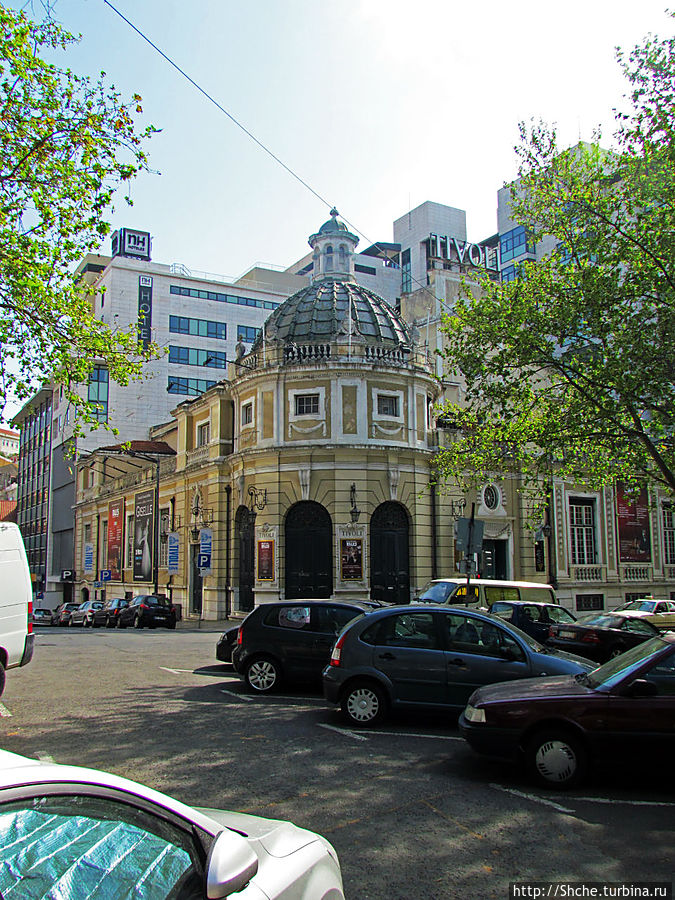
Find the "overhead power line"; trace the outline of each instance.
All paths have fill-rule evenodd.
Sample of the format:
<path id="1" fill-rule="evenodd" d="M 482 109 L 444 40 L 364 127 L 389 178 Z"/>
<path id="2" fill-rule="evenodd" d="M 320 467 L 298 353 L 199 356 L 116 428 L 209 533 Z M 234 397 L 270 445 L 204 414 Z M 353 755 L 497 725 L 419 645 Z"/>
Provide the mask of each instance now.
<path id="1" fill-rule="evenodd" d="M 155 43 L 108 0 L 102 0 L 106 5 L 196 89 L 234 124 L 246 134 L 252 141 L 321 202 L 331 209 L 335 206 L 327 200 L 296 172 L 279 158 L 275 153 L 260 140 L 218 101 L 175 62 Z M 340 216 L 344 222 L 366 241 L 386 255 L 386 250 L 377 242 L 373 241 L 344 216 Z M 428 293 L 434 300 L 438 300 L 443 306 L 448 305 L 430 291 L 427 285 L 423 284 L 411 275 L 411 280 Z M 400 264 L 390 260 L 400 270 Z"/>

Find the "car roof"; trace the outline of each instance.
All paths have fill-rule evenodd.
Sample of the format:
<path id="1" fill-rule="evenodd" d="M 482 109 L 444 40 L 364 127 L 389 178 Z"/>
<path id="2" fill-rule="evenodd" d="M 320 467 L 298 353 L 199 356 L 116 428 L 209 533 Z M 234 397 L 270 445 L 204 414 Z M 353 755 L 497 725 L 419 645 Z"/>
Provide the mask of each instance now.
<path id="1" fill-rule="evenodd" d="M 547 588 L 553 591 L 552 587 L 549 583 L 498 579 L 478 578 L 472 578 L 469 585 L 482 585 L 494 587 L 524 587 Z M 453 577 L 437 578 L 430 580 L 431 584 L 442 583 L 466 584 L 468 579 L 458 576 Z"/>
<path id="2" fill-rule="evenodd" d="M 520 600 L 502 599 L 494 601 L 493 606 L 499 603 L 502 604 L 507 604 L 513 606 L 526 606 L 547 607 L 559 609 L 562 608 L 560 604 L 549 603 L 544 601 L 530 600 Z"/>

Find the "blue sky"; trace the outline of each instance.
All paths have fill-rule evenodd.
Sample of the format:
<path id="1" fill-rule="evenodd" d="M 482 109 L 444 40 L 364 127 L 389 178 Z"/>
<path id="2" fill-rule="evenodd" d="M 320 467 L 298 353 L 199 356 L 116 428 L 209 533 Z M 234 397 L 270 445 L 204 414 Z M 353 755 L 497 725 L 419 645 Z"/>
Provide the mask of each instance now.
<path id="1" fill-rule="evenodd" d="M 595 125 L 611 134 L 613 113 L 626 87 L 613 53 L 616 44 L 628 49 L 650 31 L 665 36 L 673 30 L 662 0 L 569 0 L 565 3 L 493 0 L 354 0 L 339 3 L 326 0 L 191 0 L 111 0 L 117 8 L 367 237 L 360 243 L 392 239 L 392 221 L 427 199 L 467 209 L 469 238 L 476 241 L 496 232 L 496 191 L 516 173 L 517 122 L 534 117 L 557 123 L 562 145 L 590 138 Z M 191 86 L 100 0 L 55 0 L 54 15 L 68 30 L 83 35 L 80 44 L 63 55 L 63 65 L 94 76 L 102 69 L 124 95 L 142 94 L 145 119 L 163 130 L 149 143 L 150 166 L 160 174 L 144 174 L 132 185 L 133 208 L 119 200 L 112 218 L 114 227 L 128 226 L 152 232 L 154 260 L 184 263 L 189 269 L 238 276 L 257 261 L 286 267 L 308 251 L 307 238 L 327 217 L 330 209 L 297 182 Z M 4 0 L 13 9 L 27 4 Z"/>

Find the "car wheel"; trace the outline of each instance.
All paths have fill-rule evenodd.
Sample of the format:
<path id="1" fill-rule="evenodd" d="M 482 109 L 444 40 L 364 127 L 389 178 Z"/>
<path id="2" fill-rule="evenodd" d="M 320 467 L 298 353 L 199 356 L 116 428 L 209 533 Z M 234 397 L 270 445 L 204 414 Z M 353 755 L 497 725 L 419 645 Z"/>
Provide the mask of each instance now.
<path id="1" fill-rule="evenodd" d="M 68 621 L 67 624 L 69 627 L 74 627 L 74 623 L 72 617 L 73 616 L 71 616 Z"/>
<path id="2" fill-rule="evenodd" d="M 271 658 L 258 658 L 248 663 L 245 672 L 245 677 L 247 685 L 253 690 L 258 693 L 268 693 L 274 691 L 279 685 L 281 681 L 281 670 L 279 664 Z"/>
<path id="3" fill-rule="evenodd" d="M 139 629 L 143 628 L 143 623 L 140 615 L 136 615 L 134 619 L 134 628 Z"/>
<path id="4" fill-rule="evenodd" d="M 609 654 L 610 659 L 614 658 L 622 654 L 626 651 L 626 647 L 620 644 L 617 644 L 612 647 Z"/>
<path id="5" fill-rule="evenodd" d="M 342 697 L 341 705 L 342 713 L 350 724 L 360 726 L 368 726 L 373 725 L 382 720 L 385 716 L 387 705 L 386 697 L 383 690 L 373 682 L 356 682 L 349 687 Z"/>
<path id="6" fill-rule="evenodd" d="M 551 788 L 565 789 L 573 786 L 583 779 L 588 765 L 588 757 L 587 752 L 580 739 L 561 729 L 547 729 L 536 734 L 529 740 L 526 750 L 526 760 L 531 771 L 540 783 Z"/>
<path id="7" fill-rule="evenodd" d="M 84 628 L 91 627 L 92 623 L 88 618 L 85 618 L 83 624 Z"/>

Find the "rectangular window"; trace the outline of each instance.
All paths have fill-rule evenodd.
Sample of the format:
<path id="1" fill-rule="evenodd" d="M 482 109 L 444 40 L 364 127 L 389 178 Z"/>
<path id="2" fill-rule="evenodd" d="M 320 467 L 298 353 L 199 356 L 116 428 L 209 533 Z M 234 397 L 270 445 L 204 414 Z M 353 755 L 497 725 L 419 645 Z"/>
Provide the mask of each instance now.
<path id="1" fill-rule="evenodd" d="M 253 422 L 253 404 L 254 403 L 250 402 L 243 405 L 241 409 L 241 426 L 251 425 Z"/>
<path id="2" fill-rule="evenodd" d="M 169 363 L 185 365 L 225 369 L 227 365 L 227 356 L 225 352 L 212 350 L 174 346 L 169 346 Z"/>
<path id="3" fill-rule="evenodd" d="M 675 565 L 675 510 L 663 508 L 663 526 L 664 548 L 664 560 L 667 565 Z"/>
<path id="4" fill-rule="evenodd" d="M 377 399 L 377 412 L 379 416 L 399 417 L 399 396 L 378 394 Z"/>
<path id="5" fill-rule="evenodd" d="M 412 291 L 411 259 L 411 253 L 410 248 L 402 251 L 401 258 L 402 285 L 401 289 L 403 294 Z"/>
<path id="6" fill-rule="evenodd" d="M 167 391 L 169 393 L 182 395 L 197 396 L 216 384 L 217 382 L 211 380 L 191 378 L 182 378 L 174 376 L 169 376 L 168 380 Z"/>
<path id="7" fill-rule="evenodd" d="M 227 327 L 226 323 L 172 315 L 169 318 L 169 331 L 172 333 L 183 334 L 225 340 L 227 337 Z"/>
<path id="8" fill-rule="evenodd" d="M 239 325 L 236 330 L 238 340 L 241 340 L 246 343 L 253 343 L 259 334 L 261 329 L 256 327 Z"/>
<path id="9" fill-rule="evenodd" d="M 95 365 L 89 377 L 88 392 L 88 402 L 94 418 L 100 422 L 107 422 L 108 418 L 109 374 L 106 367 Z"/>
<path id="10" fill-rule="evenodd" d="M 604 609 L 604 595 L 600 594 L 588 594 L 584 595 L 576 595 L 576 612 L 596 611 Z"/>
<path id="11" fill-rule="evenodd" d="M 314 415 L 315 416 L 319 414 L 319 394 L 311 394 L 307 395 L 295 395 L 295 415 L 297 416 Z"/>
<path id="12" fill-rule="evenodd" d="M 595 501 L 591 499 L 570 498 L 570 538 L 572 563 L 576 565 L 589 565 L 597 563 L 596 541 L 595 534 Z"/>
<path id="13" fill-rule="evenodd" d="M 209 291 L 200 290 L 174 285 L 170 285 L 170 293 L 175 295 L 184 296 L 200 299 L 214 300 L 218 302 L 223 302 L 241 305 L 247 305 L 267 309 L 273 309 L 280 305 L 278 302 L 265 301 L 253 298 L 249 298 Z"/>
<path id="14" fill-rule="evenodd" d="M 210 438 L 210 423 L 207 422 L 198 426 L 197 431 L 197 446 L 202 447 L 208 445 Z"/>

